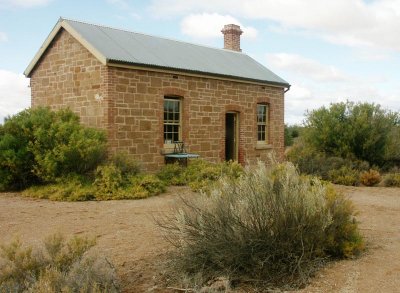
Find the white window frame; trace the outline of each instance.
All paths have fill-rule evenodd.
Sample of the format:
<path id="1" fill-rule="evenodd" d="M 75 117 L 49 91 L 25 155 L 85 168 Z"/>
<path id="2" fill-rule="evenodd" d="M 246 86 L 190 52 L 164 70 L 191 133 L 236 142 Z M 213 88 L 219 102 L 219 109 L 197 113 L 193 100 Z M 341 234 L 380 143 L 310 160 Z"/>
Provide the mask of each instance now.
<path id="1" fill-rule="evenodd" d="M 260 144 L 268 144 L 269 142 L 269 104 L 265 103 L 259 103 L 257 104 L 256 115 L 256 123 L 257 143 Z M 264 114 L 263 121 L 259 121 L 259 107 L 263 107 L 265 111 Z M 259 126 L 264 126 L 264 138 L 259 139 L 260 135 Z"/>
<path id="2" fill-rule="evenodd" d="M 168 147 L 172 147 L 173 146 L 175 141 L 166 139 L 165 128 L 166 125 L 171 125 L 178 126 L 178 140 L 176 141 L 182 141 L 182 99 L 178 97 L 165 96 L 164 98 L 163 105 L 163 134 L 164 146 Z M 179 120 L 177 121 L 169 122 L 169 121 L 165 119 L 165 103 L 169 101 L 172 102 L 177 102 L 179 106 L 178 105 L 179 113 Z M 172 112 L 175 113 L 177 112 Z"/>

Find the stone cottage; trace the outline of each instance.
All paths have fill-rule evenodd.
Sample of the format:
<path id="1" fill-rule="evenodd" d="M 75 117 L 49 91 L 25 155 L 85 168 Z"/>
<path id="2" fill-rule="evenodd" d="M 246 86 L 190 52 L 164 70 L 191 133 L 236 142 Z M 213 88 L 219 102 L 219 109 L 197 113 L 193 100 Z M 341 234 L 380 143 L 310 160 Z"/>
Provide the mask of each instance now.
<path id="1" fill-rule="evenodd" d="M 291 86 L 286 82 L 240 50 L 240 26 L 230 24 L 223 27 L 224 49 L 220 49 L 65 19 L 61 17 L 24 73 L 30 80 L 33 106 L 49 106 L 54 109 L 69 107 L 80 116 L 82 124 L 103 129 L 107 132 L 110 152 L 127 152 L 140 162 L 145 170 L 153 171 L 165 164 L 165 154 L 173 151 L 174 141 L 183 141 L 188 152 L 198 154 L 202 158 L 215 162 L 230 160 L 246 161 L 265 160 L 272 150 L 282 157 L 284 149 L 284 94 Z"/>

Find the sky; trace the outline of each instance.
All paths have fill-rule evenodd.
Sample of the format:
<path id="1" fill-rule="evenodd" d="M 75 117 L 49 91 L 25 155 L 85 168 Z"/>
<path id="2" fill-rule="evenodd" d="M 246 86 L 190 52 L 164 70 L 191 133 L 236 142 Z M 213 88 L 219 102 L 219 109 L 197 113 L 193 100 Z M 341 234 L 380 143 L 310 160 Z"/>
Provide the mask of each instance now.
<path id="1" fill-rule="evenodd" d="M 30 106 L 30 95 L 29 80 L 22 74 L 60 17 L 175 39 L 219 48 L 223 48 L 223 37 L 221 30 L 226 23 L 239 24 L 244 32 L 241 41 L 242 51 L 252 57 L 290 83 L 292 88 L 285 94 L 285 123 L 290 124 L 302 124 L 307 112 L 336 102 L 349 101 L 380 104 L 383 108 L 394 111 L 400 111 L 400 0 L 214 0 L 96 0 L 65 1 L 57 0 L 0 0 L 0 123 L 8 116 L 16 113 Z"/>

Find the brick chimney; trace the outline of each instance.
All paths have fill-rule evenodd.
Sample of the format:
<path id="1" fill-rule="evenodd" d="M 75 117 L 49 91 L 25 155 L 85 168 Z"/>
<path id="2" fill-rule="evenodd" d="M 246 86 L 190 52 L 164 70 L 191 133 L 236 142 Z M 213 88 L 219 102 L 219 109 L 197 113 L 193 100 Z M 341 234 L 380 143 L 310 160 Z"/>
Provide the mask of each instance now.
<path id="1" fill-rule="evenodd" d="M 240 36 L 243 32 L 240 28 L 240 26 L 233 24 L 228 24 L 224 26 L 224 27 L 221 31 L 224 35 L 224 49 L 227 49 L 235 51 L 241 52 L 240 45 Z"/>

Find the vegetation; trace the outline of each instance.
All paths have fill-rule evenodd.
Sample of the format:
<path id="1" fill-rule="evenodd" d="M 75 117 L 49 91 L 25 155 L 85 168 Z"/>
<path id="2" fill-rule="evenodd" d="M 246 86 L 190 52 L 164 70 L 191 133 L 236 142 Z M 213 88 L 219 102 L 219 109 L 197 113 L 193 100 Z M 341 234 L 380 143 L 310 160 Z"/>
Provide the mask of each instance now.
<path id="1" fill-rule="evenodd" d="M 381 180 L 381 177 L 379 171 L 372 169 L 368 170 L 370 171 L 365 171 L 361 173 L 360 178 L 361 183 L 366 186 L 374 186 L 378 184 Z"/>
<path id="2" fill-rule="evenodd" d="M 315 178 L 300 176 L 292 163 L 281 164 L 268 168 L 261 163 L 255 168 L 247 168 L 239 178 L 233 180 L 224 176 L 207 197 L 205 195 L 191 199 L 183 199 L 174 216 L 166 216 L 158 222 L 163 229 L 168 240 L 177 248 L 171 255 L 170 269 L 174 272 L 176 277 L 200 279 L 204 282 L 223 276 L 228 276 L 233 280 L 253 280 L 269 286 L 296 287 L 302 286 L 328 257 L 352 257 L 359 254 L 365 248 L 354 218 L 354 210 L 351 203 L 329 185 Z"/>
<path id="3" fill-rule="evenodd" d="M 398 173 L 389 173 L 385 175 L 383 179 L 384 185 L 384 186 L 391 187 L 400 187 L 400 172 Z"/>
<path id="4" fill-rule="evenodd" d="M 284 133 L 284 138 L 285 146 L 292 146 L 294 142 L 295 139 L 300 136 L 301 130 L 303 128 L 297 125 L 293 125 L 289 126 L 285 124 Z"/>
<path id="5" fill-rule="evenodd" d="M 24 191 L 22 195 L 38 198 L 44 198 L 52 200 L 69 201 L 100 200 L 135 199 L 144 198 L 156 195 L 165 191 L 165 183 L 159 179 L 154 175 L 144 175 L 140 173 L 133 175 L 136 171 L 132 173 L 125 170 L 131 170 L 118 167 L 113 162 L 99 166 L 96 170 L 94 180 L 86 177 L 79 176 L 69 177 L 56 183 L 31 187 Z"/>
<path id="6" fill-rule="evenodd" d="M 243 172 L 243 167 L 237 162 L 229 161 L 231 162 L 224 162 L 216 164 L 200 159 L 189 161 L 188 167 L 184 168 L 178 164 L 170 164 L 166 165 L 157 173 L 157 177 L 161 179 L 167 185 L 189 185 L 193 191 L 208 191 L 218 179 L 225 176 L 234 179 L 239 177 Z"/>
<path id="7" fill-rule="evenodd" d="M 337 169 L 333 169 L 329 171 L 328 176 L 329 180 L 333 183 L 338 184 L 350 186 L 355 186 L 359 185 L 360 181 L 360 174 L 358 171 L 346 166 L 342 166 L 341 168 Z"/>
<path id="8" fill-rule="evenodd" d="M 398 126 L 393 127 L 390 132 L 387 139 L 387 142 L 385 150 L 385 159 L 387 163 L 385 164 L 389 165 L 384 167 L 391 167 L 394 165 L 398 165 L 396 166 L 400 167 L 400 146 L 399 148 L 400 142 L 400 125 L 396 125 Z"/>
<path id="9" fill-rule="evenodd" d="M 390 138 L 395 140 L 399 133 L 400 118 L 399 113 L 384 110 L 378 105 L 366 103 L 357 103 L 347 102 L 343 103 L 331 104 L 329 108 L 322 107 L 322 108 L 309 112 L 306 119 L 304 135 L 306 144 L 317 151 L 322 152 L 330 156 L 340 157 L 345 159 L 366 161 L 379 166 L 383 166 L 386 162 L 389 156 L 388 151 Z"/>
<path id="10" fill-rule="evenodd" d="M 106 139 L 103 132 L 82 126 L 79 122 L 78 116 L 69 110 L 60 110 L 54 113 L 48 108 L 36 108 L 23 111 L 7 119 L 4 124 L 0 126 L 0 190 L 21 189 L 40 183 L 54 182 L 59 178 L 73 174 L 85 174 L 93 170 L 105 159 L 106 149 Z"/>
<path id="11" fill-rule="evenodd" d="M 343 103 L 332 104 L 327 108 L 323 107 L 308 113 L 304 128 L 301 135 L 287 153 L 287 159 L 296 164 L 302 173 L 316 175 L 325 180 L 329 180 L 337 184 L 354 185 L 361 183 L 368 186 L 376 185 L 381 180 L 379 170 L 386 170 L 400 164 L 400 152 L 398 146 L 400 142 L 400 113 L 383 110 L 379 105 L 364 103 L 356 103 L 347 102 Z"/>
<path id="12" fill-rule="evenodd" d="M 94 239 L 75 237 L 67 241 L 58 233 L 47 238 L 44 242 L 41 248 L 37 249 L 30 247 L 24 247 L 21 242 L 17 240 L 7 245 L 1 245 L 0 272 L 0 292 L 7 292 L 80 292 L 84 293 L 101 292 L 119 292 L 115 271 L 111 263 L 106 259 L 95 254 L 90 254 L 90 249 L 96 244 Z"/>

